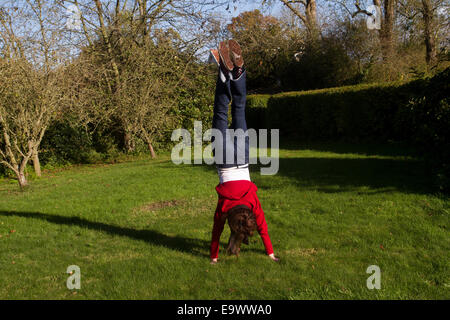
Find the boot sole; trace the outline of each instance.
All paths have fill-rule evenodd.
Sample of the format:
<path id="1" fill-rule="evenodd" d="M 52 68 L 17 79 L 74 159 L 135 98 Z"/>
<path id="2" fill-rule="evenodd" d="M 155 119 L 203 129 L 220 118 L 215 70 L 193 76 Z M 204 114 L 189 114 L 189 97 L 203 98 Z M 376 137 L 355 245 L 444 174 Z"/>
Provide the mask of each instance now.
<path id="1" fill-rule="evenodd" d="M 219 45 L 219 54 L 222 61 L 224 65 L 227 70 L 232 71 L 234 67 L 234 65 L 230 58 L 229 49 L 227 44 L 225 41 L 221 41 Z"/>
<path id="2" fill-rule="evenodd" d="M 231 54 L 231 59 L 234 65 L 238 67 L 242 67 L 244 63 L 242 56 L 242 51 L 240 46 L 236 40 L 231 39 L 231 40 L 228 41 L 229 49 L 231 50 L 232 56 Z"/>

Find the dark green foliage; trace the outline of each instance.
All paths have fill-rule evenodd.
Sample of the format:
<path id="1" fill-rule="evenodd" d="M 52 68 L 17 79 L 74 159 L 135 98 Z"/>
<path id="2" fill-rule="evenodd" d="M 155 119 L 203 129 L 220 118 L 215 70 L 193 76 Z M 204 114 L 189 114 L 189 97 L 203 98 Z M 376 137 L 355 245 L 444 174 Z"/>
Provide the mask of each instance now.
<path id="1" fill-rule="evenodd" d="M 449 186 L 450 130 L 450 112 L 448 99 L 449 85 L 449 68 L 430 79 L 421 79 L 404 84 L 399 83 L 360 85 L 308 91 L 283 93 L 274 95 L 269 98 L 265 95 L 254 95 L 248 97 L 249 114 L 253 114 L 249 121 L 257 121 L 262 127 L 279 129 L 282 136 L 304 141 L 336 141 L 341 140 L 353 142 L 378 142 L 401 141 L 415 146 L 429 162 L 434 171 L 440 190 L 448 190 Z"/>
<path id="2" fill-rule="evenodd" d="M 430 79 L 427 84 L 421 91 L 417 90 L 421 94 L 412 99 L 405 108 L 404 114 L 406 114 L 411 124 L 410 137 L 426 157 L 433 171 L 436 184 L 442 191 L 446 192 L 450 191 L 450 107 L 449 103 L 450 81 L 450 68 L 448 68 Z"/>
<path id="3" fill-rule="evenodd" d="M 210 126 L 212 122 L 214 97 L 215 83 L 217 75 L 217 69 L 213 70 L 203 65 L 195 65 L 192 69 L 189 75 L 186 76 L 182 84 L 176 89 L 177 103 L 177 107 L 173 109 L 177 117 L 177 128 L 193 129 L 194 121 L 202 121 L 205 130 L 209 129 L 208 125 Z M 170 141 L 170 133 L 168 138 Z"/>
<path id="4" fill-rule="evenodd" d="M 247 96 L 246 105 L 246 117 L 247 127 L 256 129 L 265 128 L 266 118 L 265 120 L 267 106 L 270 95 L 260 94 L 262 95 L 251 95 Z"/>
<path id="5" fill-rule="evenodd" d="M 312 44 L 308 46 L 298 54 L 299 62 L 291 58 L 279 66 L 281 71 L 279 75 L 283 91 L 292 90 L 305 90 L 334 87 L 339 86 L 358 83 L 361 79 L 357 78 L 358 74 L 355 62 L 349 57 L 343 44 L 339 39 L 331 37 L 323 39 L 316 44 Z"/>
<path id="6" fill-rule="evenodd" d="M 98 128 L 94 130 L 91 128 L 85 128 L 78 126 L 71 125 L 69 119 L 54 121 L 47 131 L 41 144 L 40 159 L 43 164 L 49 166 L 55 166 L 67 164 L 92 163 L 97 163 L 118 155 L 118 143 L 111 132 L 105 131 L 104 128 Z"/>
<path id="7" fill-rule="evenodd" d="M 68 123 L 68 121 L 55 121 L 48 129 L 41 144 L 40 160 L 44 163 L 83 163 L 85 159 L 83 155 L 87 153 L 92 146 L 92 140 L 91 135 L 81 128 L 76 128 Z"/>
<path id="8" fill-rule="evenodd" d="M 408 96 L 399 92 L 404 89 L 398 84 L 390 84 L 382 85 L 373 84 L 367 85 L 350 86 L 312 91 L 294 92 L 274 95 L 268 100 L 268 123 L 271 128 L 281 128 L 281 134 L 297 136 L 309 140 L 319 140 L 342 139 L 364 141 L 384 141 L 394 138 L 393 123 L 399 107 L 407 101 Z"/>
<path id="9" fill-rule="evenodd" d="M 2 165 L 0 165 L 0 177 L 6 176 L 7 172 L 7 170 L 6 166 Z"/>

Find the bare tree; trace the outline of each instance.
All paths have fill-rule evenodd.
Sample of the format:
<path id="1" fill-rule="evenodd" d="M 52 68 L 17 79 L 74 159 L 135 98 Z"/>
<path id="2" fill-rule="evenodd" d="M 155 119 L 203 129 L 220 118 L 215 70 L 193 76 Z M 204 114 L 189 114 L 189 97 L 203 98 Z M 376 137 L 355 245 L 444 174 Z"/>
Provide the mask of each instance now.
<path id="1" fill-rule="evenodd" d="M 416 34 L 422 37 L 425 45 L 426 61 L 428 67 L 433 68 L 438 62 L 438 46 L 439 38 L 445 38 L 445 27 L 448 26 L 448 17 L 442 18 L 447 21 L 443 23 L 439 13 L 444 11 L 450 5 L 443 0 L 399 0 L 399 13 L 406 21 L 407 25 L 413 25 Z"/>
<path id="2" fill-rule="evenodd" d="M 395 46 L 394 31 L 397 10 L 397 0 L 372 0 L 372 4 L 376 7 L 380 8 L 381 12 L 380 20 L 381 24 L 378 32 L 383 58 L 385 61 L 389 61 L 393 54 Z M 353 18 L 361 14 L 368 16 L 373 16 L 373 13 L 362 7 L 360 0 L 352 0 L 354 9 L 350 9 L 346 0 L 337 0 L 336 2 L 340 4 L 347 12 Z"/>
<path id="3" fill-rule="evenodd" d="M 157 115 L 166 107 L 157 106 L 154 102 L 164 100 L 166 106 L 172 105 L 160 96 L 169 94 L 163 90 L 149 90 L 153 88 L 159 88 L 172 86 L 180 82 L 188 65 L 195 60 L 195 54 L 209 39 L 210 35 L 202 31 L 208 23 L 208 17 L 205 17 L 205 7 L 219 5 L 213 2 L 195 2 L 184 0 L 168 0 L 146 1 L 142 0 L 128 1 L 79 1 L 59 1 L 60 6 L 65 7 L 69 4 L 74 5 L 80 10 L 81 27 L 80 32 L 84 37 L 87 44 L 84 48 L 85 53 L 93 56 L 97 63 L 96 67 L 102 70 L 102 77 L 98 82 L 106 83 L 110 96 L 108 100 L 109 114 L 120 122 L 124 136 L 124 143 L 126 151 L 132 151 L 135 145 L 134 138 L 141 137 L 147 144 L 152 156 L 155 156 L 152 140 L 148 130 L 144 130 L 145 126 L 137 124 L 143 119 L 135 117 L 139 112 L 129 112 L 139 107 L 135 104 L 141 103 L 141 110 L 152 107 L 153 111 L 144 114 L 153 114 L 151 120 L 158 119 Z M 177 74 L 178 79 L 174 82 L 168 82 L 155 87 L 159 80 L 154 78 L 141 80 L 138 85 L 146 87 L 146 92 L 140 92 L 144 97 L 139 96 L 129 99 L 129 94 L 135 95 L 137 88 L 135 82 L 138 77 L 130 76 L 129 67 L 133 65 L 132 73 L 144 72 L 143 65 L 136 66 L 132 52 L 138 56 L 141 49 L 145 51 L 149 59 L 157 54 L 162 55 L 150 65 L 142 60 L 147 70 L 157 76 L 157 69 L 162 65 L 166 67 L 175 62 L 177 53 L 185 52 L 184 67 L 169 70 L 171 75 Z M 161 30 L 172 30 L 178 35 L 177 48 L 161 53 L 155 34 Z M 160 121 L 159 127 L 166 125 L 167 121 Z M 228 1 L 217 1 L 221 6 Z M 156 125 L 154 121 L 150 121 L 154 129 Z M 160 74 L 162 80 L 164 74 Z M 166 109 L 163 113 L 168 114 Z"/>
<path id="4" fill-rule="evenodd" d="M 28 161 L 32 160 L 36 174 L 40 177 L 39 147 L 43 136 L 56 110 L 59 106 L 58 101 L 60 94 L 56 86 L 55 77 L 58 72 L 58 51 L 55 45 L 59 39 L 59 30 L 51 28 L 51 19 L 56 16 L 52 8 L 39 0 L 27 0 L 6 2 L 0 12 L 0 36 L 2 40 L 1 53 L 3 57 L 1 68 L 2 88 L 0 88 L 0 128 L 3 139 L 1 152 L 2 162 L 16 173 L 21 188 L 27 184 L 26 178 L 24 174 Z"/>
<path id="5" fill-rule="evenodd" d="M 59 93 L 56 89 L 57 78 L 54 74 L 43 80 L 43 74 L 37 71 L 28 61 L 20 59 L 6 59 L 0 60 L 0 78 L 4 81 L 0 87 L 0 131 L 2 138 L 0 142 L 0 162 L 12 170 L 17 177 L 20 187 L 27 186 L 25 172 L 28 161 L 36 154 L 49 123 L 58 107 Z"/>
<path id="6" fill-rule="evenodd" d="M 314 40 L 318 38 L 320 34 L 317 18 L 317 9 L 316 0 L 280 0 L 282 4 L 288 8 L 302 23 L 306 27 L 308 37 L 310 40 Z M 262 3 L 271 3 L 274 1 L 268 0 L 263 0 Z"/>
<path id="7" fill-rule="evenodd" d="M 410 13 L 408 16 L 403 9 L 402 13 L 412 21 L 416 15 L 421 16 L 421 23 L 418 27 L 423 30 L 423 38 L 426 50 L 426 61 L 428 66 L 431 67 L 437 63 L 437 43 L 440 25 L 437 12 L 441 9 L 444 9 L 444 1 L 440 0 L 408 0 L 404 1 L 401 1 L 402 9 L 406 8 L 410 8 Z"/>

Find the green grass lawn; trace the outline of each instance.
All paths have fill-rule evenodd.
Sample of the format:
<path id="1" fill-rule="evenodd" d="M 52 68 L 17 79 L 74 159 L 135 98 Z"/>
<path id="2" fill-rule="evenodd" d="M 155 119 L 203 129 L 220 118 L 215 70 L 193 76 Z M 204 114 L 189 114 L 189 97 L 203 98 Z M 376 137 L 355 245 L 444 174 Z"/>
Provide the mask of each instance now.
<path id="1" fill-rule="evenodd" d="M 44 178 L 32 180 L 29 188 L 21 192 L 14 181 L 0 180 L 0 299 L 289 299 L 450 299 L 449 251 L 449 199 L 432 193 L 426 165 L 411 158 L 399 155 L 394 148 L 358 147 L 340 145 L 290 146 L 280 151 L 280 172 L 274 176 L 261 176 L 257 166 L 252 166 L 252 180 L 256 183 L 276 254 L 281 258 L 280 263 L 273 263 L 265 254 L 261 239 L 256 234 L 248 246 L 243 245 L 240 258 L 225 256 L 223 248 L 228 239 L 229 231 L 227 226 L 221 239 L 220 264 L 209 265 L 209 242 L 217 196 L 214 188 L 218 181 L 214 168 L 208 166 L 172 164 L 169 155 L 161 155 L 158 160 L 142 159 L 110 165 L 80 166 L 44 172 Z M 81 269 L 81 290 L 66 289 L 66 267 L 77 264 Z M 367 269 L 371 264 L 381 267 L 381 290 L 370 290 L 366 287 Z"/>

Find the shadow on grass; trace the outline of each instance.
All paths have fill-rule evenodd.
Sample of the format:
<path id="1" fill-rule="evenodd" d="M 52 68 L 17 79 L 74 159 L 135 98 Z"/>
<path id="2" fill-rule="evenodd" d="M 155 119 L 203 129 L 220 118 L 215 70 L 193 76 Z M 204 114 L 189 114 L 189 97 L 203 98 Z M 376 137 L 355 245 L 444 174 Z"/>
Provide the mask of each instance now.
<path id="1" fill-rule="evenodd" d="M 324 152 L 331 152 L 339 154 L 357 154 L 371 156 L 375 155 L 382 156 L 396 156 L 419 157 L 420 155 L 417 149 L 407 144 L 398 142 L 384 143 L 360 143 L 338 142 L 301 142 L 289 141 L 284 143 L 280 147 L 281 149 L 298 151 L 299 150 L 312 150 Z"/>
<path id="2" fill-rule="evenodd" d="M 315 190 L 326 193 L 333 193 L 355 191 L 360 194 L 365 194 L 386 193 L 396 191 L 411 193 L 433 193 L 432 181 L 425 163 L 415 160 L 382 159 L 368 158 L 280 158 L 279 169 L 278 175 L 285 177 L 301 188 Z M 259 175 L 254 175 L 260 184 L 260 187 L 264 189 L 265 179 L 260 179 Z M 255 166 L 252 172 L 257 172 L 260 170 L 255 170 L 260 166 Z M 270 181 L 267 181 L 267 187 L 271 187 Z M 367 189 L 360 190 L 362 187 L 366 187 Z"/>
<path id="3" fill-rule="evenodd" d="M 279 159 L 279 170 L 275 176 L 285 178 L 282 185 L 292 184 L 304 190 L 314 190 L 326 193 L 355 192 L 359 194 L 369 194 L 388 193 L 398 191 L 408 193 L 430 194 L 435 193 L 429 169 L 423 161 L 408 159 L 351 158 L 289 157 Z M 279 188 L 278 184 L 272 179 L 267 179 L 260 175 L 260 169 L 262 165 L 250 165 L 252 181 L 261 189 L 269 190 Z M 202 169 L 206 171 L 215 171 L 215 166 L 203 165 Z"/>
<path id="4" fill-rule="evenodd" d="M 111 225 L 99 222 L 94 222 L 78 217 L 68 217 L 48 214 L 37 212 L 0 211 L 0 215 L 5 216 L 13 216 L 27 218 L 37 219 L 60 225 L 77 226 L 92 230 L 105 232 L 112 235 L 116 235 L 128 237 L 132 239 L 145 241 L 150 244 L 169 248 L 173 250 L 183 252 L 202 257 L 209 258 L 209 256 L 204 250 L 209 250 L 210 242 L 203 240 L 183 237 L 181 236 L 169 236 L 154 230 L 138 230 L 130 228 Z M 264 253 L 264 250 L 252 248 L 252 249 L 247 248 L 244 250 L 260 253 Z M 224 248 L 225 244 L 221 243 L 222 248 Z"/>
<path id="5" fill-rule="evenodd" d="M 188 238 L 179 236 L 169 236 L 154 230 L 138 230 L 130 228 L 111 225 L 99 222 L 94 222 L 78 217 L 68 217 L 48 214 L 37 212 L 0 211 L 0 215 L 5 216 L 13 216 L 43 220 L 52 223 L 61 225 L 78 226 L 92 230 L 105 232 L 112 235 L 116 235 L 128 237 L 137 240 L 141 240 L 153 245 L 161 246 L 199 256 L 205 257 L 209 257 L 204 250 L 209 248 L 210 243 L 204 240 Z"/>

